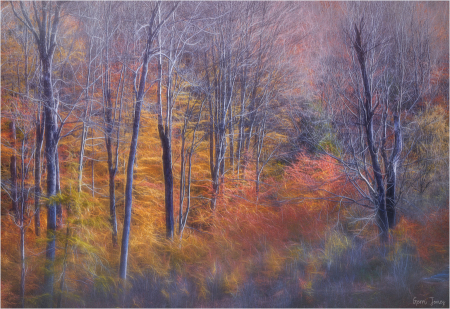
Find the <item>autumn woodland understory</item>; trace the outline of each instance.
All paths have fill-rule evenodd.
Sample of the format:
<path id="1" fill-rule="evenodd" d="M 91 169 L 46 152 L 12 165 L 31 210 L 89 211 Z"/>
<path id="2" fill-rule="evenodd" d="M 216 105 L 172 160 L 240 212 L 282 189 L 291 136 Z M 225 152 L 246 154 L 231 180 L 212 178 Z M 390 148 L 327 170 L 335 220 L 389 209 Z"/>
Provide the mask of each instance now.
<path id="1" fill-rule="evenodd" d="M 449 45 L 448 2 L 78 2 L 15 2 L 1 2 L 1 307 L 448 307 L 449 221 Z"/>

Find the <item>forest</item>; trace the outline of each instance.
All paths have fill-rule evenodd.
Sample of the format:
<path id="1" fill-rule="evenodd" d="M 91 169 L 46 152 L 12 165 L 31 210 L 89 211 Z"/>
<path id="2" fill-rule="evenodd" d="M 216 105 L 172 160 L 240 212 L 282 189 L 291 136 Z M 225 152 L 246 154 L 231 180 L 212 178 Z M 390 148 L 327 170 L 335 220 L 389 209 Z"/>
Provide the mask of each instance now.
<path id="1" fill-rule="evenodd" d="M 449 307 L 449 2 L 415 2 L 135 1 L 1 1 L 1 307 Z"/>

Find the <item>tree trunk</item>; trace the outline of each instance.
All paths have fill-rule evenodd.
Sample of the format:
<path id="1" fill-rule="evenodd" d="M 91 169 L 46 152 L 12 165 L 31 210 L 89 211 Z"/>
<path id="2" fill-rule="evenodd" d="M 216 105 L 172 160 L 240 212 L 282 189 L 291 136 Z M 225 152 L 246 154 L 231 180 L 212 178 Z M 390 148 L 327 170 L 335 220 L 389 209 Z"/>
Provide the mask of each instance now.
<path id="1" fill-rule="evenodd" d="M 25 262 L 25 226 L 24 222 L 25 202 L 24 191 L 25 193 L 25 180 L 27 172 L 25 170 L 25 163 L 24 156 L 25 150 L 24 148 L 26 135 L 22 141 L 22 146 L 21 157 L 22 157 L 21 164 L 21 184 L 20 191 L 21 193 L 19 214 L 20 239 L 20 249 L 21 271 L 20 291 L 21 303 L 23 309 L 25 306 L 25 271 L 26 267 Z"/>
<path id="2" fill-rule="evenodd" d="M 51 307 L 53 303 L 54 264 L 55 254 L 55 249 L 56 214 L 56 206 L 53 199 L 57 192 L 56 189 L 56 163 L 55 159 L 56 141 L 56 132 L 57 128 L 56 115 L 54 114 L 55 104 L 53 96 L 53 92 L 51 74 L 51 60 L 47 59 L 42 59 L 44 99 L 46 103 L 44 107 L 45 115 L 45 154 L 47 162 L 47 197 L 50 199 L 47 205 L 47 244 L 46 257 L 45 286 L 46 296 L 44 305 L 47 307 Z"/>
<path id="3" fill-rule="evenodd" d="M 92 38 L 90 38 L 87 52 L 88 54 L 88 70 L 86 76 L 85 100 L 87 104 L 87 107 L 85 113 L 85 119 L 83 119 L 83 123 L 81 139 L 79 159 L 78 172 L 78 192 L 81 193 L 82 189 L 82 185 L 83 165 L 86 142 L 87 135 L 88 131 L 88 127 L 86 125 L 86 115 L 89 122 L 92 111 L 92 107 L 89 95 L 90 81 L 91 70 L 92 56 Z M 94 91 L 95 83 L 93 86 L 93 93 Z"/>
<path id="4" fill-rule="evenodd" d="M 13 211 L 16 218 L 17 220 L 19 213 L 18 204 L 17 183 L 17 167 L 15 151 L 16 151 L 16 129 L 15 122 L 14 119 L 11 123 L 11 130 L 13 142 L 13 150 L 14 152 L 10 159 L 10 163 L 11 185 L 11 191 L 12 207 L 12 211 Z"/>
<path id="5" fill-rule="evenodd" d="M 21 156 L 21 166 L 20 170 L 21 180 L 19 188 L 20 196 L 18 203 L 17 215 L 18 225 L 20 229 L 20 253 L 21 271 L 20 290 L 21 306 L 24 307 L 25 303 L 25 271 L 26 267 L 25 262 L 25 231 L 26 227 L 24 223 L 25 205 L 27 198 L 23 195 L 28 193 L 25 192 L 25 181 L 27 177 L 28 170 L 25 166 L 25 147 L 27 136 L 26 134 L 22 139 Z"/>
<path id="6" fill-rule="evenodd" d="M 139 89 L 136 94 L 135 114 L 134 116 L 132 137 L 130 145 L 130 149 L 127 170 L 125 194 L 125 209 L 122 240 L 120 262 L 120 267 L 119 274 L 121 279 L 126 279 L 127 271 L 128 250 L 131 221 L 132 199 L 133 176 L 134 172 L 134 166 L 136 154 L 139 132 L 142 102 L 145 92 L 144 92 L 146 83 L 150 50 L 153 36 L 152 28 L 157 9 L 159 9 L 159 4 L 156 5 L 158 6 L 154 9 L 149 26 L 147 43 L 142 66 L 139 85 Z"/>
<path id="7" fill-rule="evenodd" d="M 57 304 L 57 308 L 61 308 L 63 291 L 64 290 L 65 272 L 66 274 L 67 260 L 68 249 L 69 235 L 70 230 L 69 228 L 69 224 L 67 224 L 66 232 L 66 236 L 65 243 L 64 252 L 63 269 L 60 281 L 60 293 L 58 297 Z"/>
<path id="8" fill-rule="evenodd" d="M 179 234 L 181 239 L 182 231 L 182 230 L 183 207 L 185 194 L 185 169 L 186 165 L 185 158 L 185 149 L 186 131 L 188 119 L 189 107 L 189 100 L 188 102 L 188 106 L 186 110 L 185 115 L 184 123 L 181 135 L 182 144 L 180 153 L 181 151 L 180 182 L 180 189 L 179 193 L 180 197 L 179 206 L 179 219 L 178 217 L 179 225 Z"/>
<path id="9" fill-rule="evenodd" d="M 188 161 L 188 179 L 187 190 L 188 194 L 187 199 L 187 205 L 185 214 L 182 223 L 180 231 L 180 241 L 182 238 L 184 229 L 186 225 L 188 216 L 189 214 L 191 202 L 191 188 L 192 168 L 192 161 L 193 147 L 194 141 L 193 141 L 189 152 Z M 195 136 L 195 131 L 194 134 Z"/>
<path id="10" fill-rule="evenodd" d="M 78 192 L 81 193 L 82 187 L 83 164 L 84 158 L 85 146 L 86 142 L 87 130 L 85 123 L 83 121 L 83 125 L 81 135 L 81 140 L 79 157 L 78 172 Z"/>
<path id="11" fill-rule="evenodd" d="M 238 147 L 236 152 L 237 170 L 238 178 L 240 178 L 240 174 L 241 158 L 242 151 L 244 139 L 244 129 L 245 111 L 246 89 L 246 87 L 247 67 L 245 67 L 242 74 L 241 79 L 241 92 L 240 107 L 239 124 L 238 143 Z"/>
<path id="12" fill-rule="evenodd" d="M 40 237 L 40 208 L 41 186 L 41 151 L 43 144 L 43 135 L 44 131 L 43 131 L 45 124 L 45 117 L 43 111 L 40 119 L 39 116 L 41 108 L 39 103 L 39 108 L 37 113 L 36 130 L 36 138 L 35 161 L 35 189 L 34 193 L 35 203 L 35 234 Z"/>
<path id="13" fill-rule="evenodd" d="M 173 183 L 172 160 L 170 133 L 171 128 L 170 125 L 170 99 L 170 89 L 171 85 L 170 82 L 171 76 L 168 76 L 167 95 L 167 107 L 166 126 L 163 125 L 162 110 L 162 97 L 161 93 L 162 89 L 162 58 L 161 54 L 158 58 L 158 72 L 157 95 L 158 117 L 158 130 L 163 152 L 162 156 L 165 191 L 165 208 L 166 230 L 166 234 L 167 238 L 173 240 L 174 224 L 173 197 Z"/>
<path id="14" fill-rule="evenodd" d="M 165 185 L 165 199 L 166 221 L 166 232 L 167 238 L 173 240 L 174 226 L 173 198 L 173 181 L 172 164 L 172 160 L 170 142 L 166 134 L 163 133 L 164 129 L 158 124 L 158 128 L 163 150 L 162 160 L 163 160 L 164 183 Z"/>
<path id="15" fill-rule="evenodd" d="M 134 168 L 139 132 L 140 121 L 142 100 L 143 98 L 143 89 L 145 86 L 145 81 L 147 73 L 147 63 L 143 64 L 141 76 L 142 92 L 137 98 L 135 106 L 135 113 L 134 117 L 132 138 L 131 142 L 127 169 L 127 173 L 125 195 L 125 211 L 122 240 L 120 264 L 120 278 L 126 279 L 129 238 L 131 222 L 132 198 L 132 192 Z"/>
<path id="16" fill-rule="evenodd" d="M 55 154 L 56 170 L 56 191 L 59 195 L 61 193 L 60 180 L 60 171 L 59 152 L 58 148 L 57 146 Z M 61 203 L 58 201 L 56 205 L 57 222 L 57 226 L 60 227 L 62 226 L 62 210 Z"/>
<path id="17" fill-rule="evenodd" d="M 112 116 L 112 104 L 110 90 L 106 90 L 105 99 L 105 122 L 106 124 L 105 141 L 107 153 L 107 160 L 109 176 L 109 190 L 110 212 L 110 221 L 112 229 L 112 241 L 114 248 L 117 244 L 117 225 L 116 216 L 115 193 L 115 176 L 117 171 L 117 167 L 114 167 L 113 163 L 112 142 L 113 121 Z"/>
<path id="18" fill-rule="evenodd" d="M 386 208 L 388 224 L 391 229 L 395 227 L 396 223 L 396 212 L 395 208 L 396 196 L 396 185 L 397 167 L 400 156 L 402 149 L 402 141 L 400 121 L 398 115 L 394 115 L 394 131 L 395 135 L 394 148 L 390 160 L 386 178 L 387 178 L 386 203 Z"/>
<path id="19" fill-rule="evenodd" d="M 91 164 L 91 183 L 92 193 L 92 197 L 95 197 L 95 178 L 94 159 L 95 155 L 94 140 L 94 130 L 95 129 L 91 128 L 92 137 L 92 141 L 91 145 L 92 149 L 91 157 L 92 155 Z"/>
<path id="20" fill-rule="evenodd" d="M 25 272 L 26 267 L 25 262 L 25 228 L 23 225 L 23 214 L 20 216 L 22 217 L 20 229 L 20 250 L 21 270 L 20 293 L 21 303 L 22 308 L 26 307 L 25 306 L 25 279 L 26 281 Z"/>
<path id="21" fill-rule="evenodd" d="M 231 105 L 229 108 L 230 117 L 229 122 L 229 146 L 230 144 L 229 153 L 230 166 L 234 171 L 234 122 L 233 109 Z M 230 102 L 231 100 L 231 92 L 230 94 Z"/>
<path id="22" fill-rule="evenodd" d="M 367 145 L 371 158 L 372 166 L 377 187 L 377 194 L 376 198 L 377 210 L 377 219 L 380 231 L 380 239 L 382 242 L 387 241 L 389 225 L 387 220 L 386 207 L 385 192 L 382 174 L 378 160 L 378 156 L 373 137 L 373 118 L 374 110 L 372 107 L 372 100 L 368 76 L 366 70 L 365 57 L 366 51 L 362 49 L 361 31 L 362 25 L 359 30 L 355 24 L 356 39 L 354 43 L 354 47 L 357 54 L 361 72 L 364 88 L 364 111 L 365 115 L 364 124 L 366 135 Z"/>

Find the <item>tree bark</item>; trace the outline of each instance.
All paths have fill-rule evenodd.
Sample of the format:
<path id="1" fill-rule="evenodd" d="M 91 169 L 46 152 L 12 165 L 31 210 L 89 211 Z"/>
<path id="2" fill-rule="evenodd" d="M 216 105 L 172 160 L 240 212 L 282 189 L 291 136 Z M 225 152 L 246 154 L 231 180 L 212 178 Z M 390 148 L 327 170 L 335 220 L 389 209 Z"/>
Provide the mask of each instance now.
<path id="1" fill-rule="evenodd" d="M 173 198 L 173 184 L 172 161 L 172 157 L 171 153 L 170 142 L 166 135 L 163 132 L 162 126 L 158 124 L 158 128 L 163 150 L 162 161 L 163 159 L 163 166 L 165 189 L 165 198 L 166 220 L 166 234 L 167 238 L 173 240 L 174 226 Z"/>

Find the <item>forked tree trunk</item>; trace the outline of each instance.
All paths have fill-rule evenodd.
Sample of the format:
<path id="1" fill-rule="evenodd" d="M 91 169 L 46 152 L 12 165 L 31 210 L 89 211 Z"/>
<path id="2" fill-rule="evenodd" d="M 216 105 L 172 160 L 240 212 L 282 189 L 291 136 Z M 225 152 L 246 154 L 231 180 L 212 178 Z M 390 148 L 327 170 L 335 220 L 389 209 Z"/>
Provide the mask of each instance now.
<path id="1" fill-rule="evenodd" d="M 155 8 L 154 8 L 150 19 L 146 47 L 144 53 L 140 78 L 139 84 L 139 88 L 136 93 L 135 115 L 134 116 L 132 138 L 130 145 L 130 149 L 127 170 L 125 194 L 125 212 L 123 228 L 123 232 L 121 250 L 119 275 L 121 279 L 126 279 L 127 271 L 128 252 L 131 221 L 132 199 L 133 176 L 134 172 L 134 166 L 136 154 L 139 132 L 141 112 L 141 109 L 145 92 L 146 81 L 148 70 L 148 65 L 150 58 L 151 47 L 155 34 L 154 24 L 155 18 L 159 10 L 160 3 L 157 3 Z M 159 28 L 161 23 L 156 27 Z"/>
<path id="2" fill-rule="evenodd" d="M 172 77 L 168 75 L 167 96 L 167 110 L 166 125 L 163 124 L 162 109 L 162 94 L 161 96 L 162 88 L 162 54 L 158 58 L 158 72 L 157 95 L 158 117 L 158 132 L 163 152 L 162 156 L 165 191 L 165 208 L 166 230 L 166 234 L 167 238 L 173 240 L 174 232 L 174 218 L 173 195 L 173 183 L 172 160 L 171 141 L 170 137 L 171 133 L 170 107 L 171 95 L 170 91 L 171 85 L 170 81 Z"/>
<path id="3" fill-rule="evenodd" d="M 384 242 L 388 240 L 388 232 L 389 226 L 387 218 L 386 209 L 385 191 L 382 173 L 378 160 L 378 153 L 375 145 L 374 138 L 373 121 L 374 109 L 372 106 L 372 97 L 366 67 L 366 52 L 363 48 L 361 37 L 362 25 L 361 25 L 359 30 L 355 23 L 355 33 L 356 35 L 354 45 L 360 67 L 364 88 L 364 125 L 366 136 L 367 146 L 371 159 L 374 177 L 377 187 L 377 194 L 376 198 L 377 210 L 377 219 L 380 231 L 380 240 Z"/>

